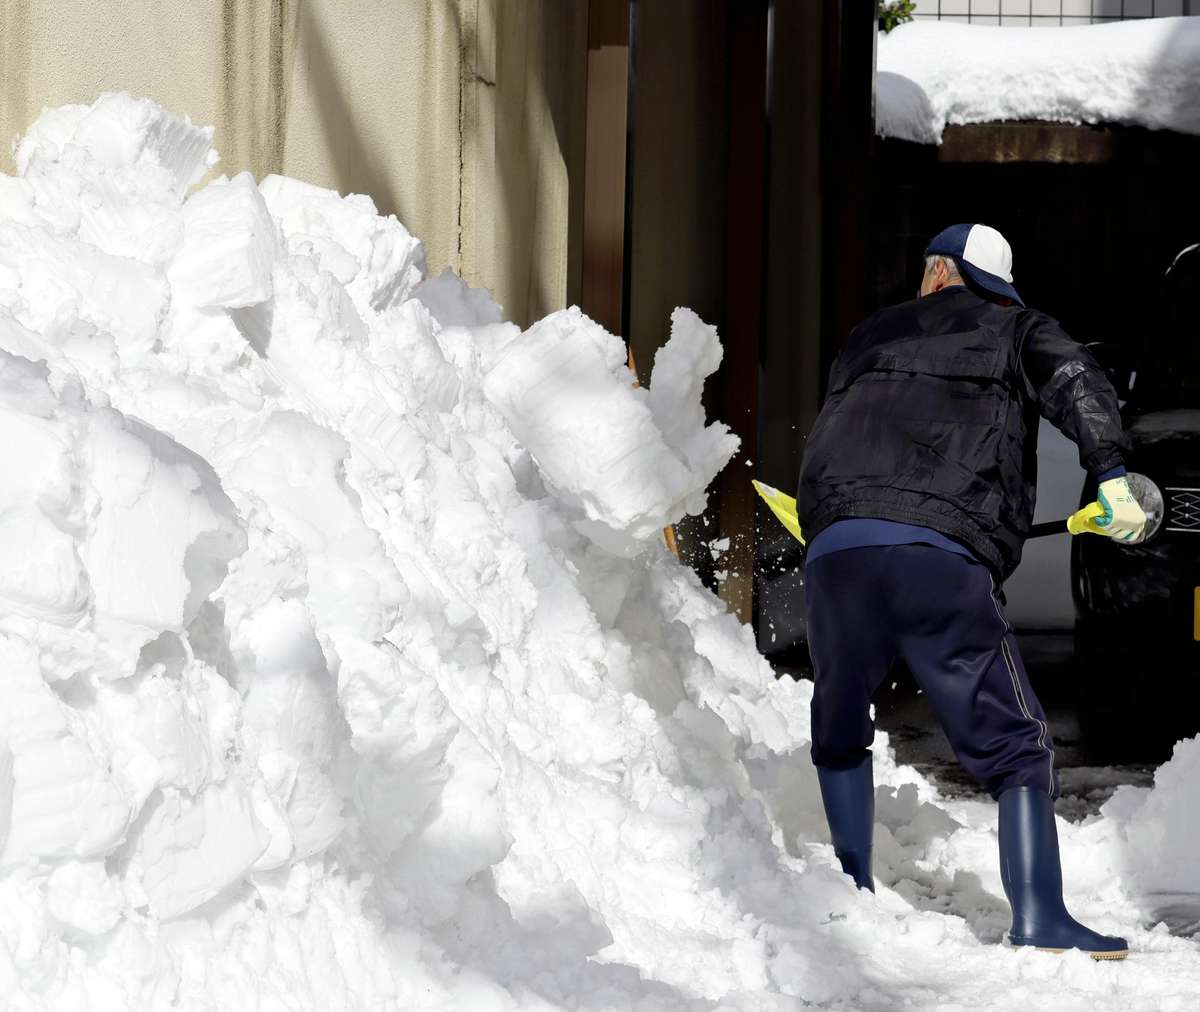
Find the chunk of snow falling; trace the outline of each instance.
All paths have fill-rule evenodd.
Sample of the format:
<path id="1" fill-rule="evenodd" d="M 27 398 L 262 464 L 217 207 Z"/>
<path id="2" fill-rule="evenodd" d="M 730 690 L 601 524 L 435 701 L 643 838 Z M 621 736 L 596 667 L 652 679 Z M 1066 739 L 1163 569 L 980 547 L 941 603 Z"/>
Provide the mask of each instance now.
<path id="1" fill-rule="evenodd" d="M 1200 743 L 1183 744 L 1153 790 L 1121 789 L 1098 820 L 1062 828 L 1071 906 L 1097 928 L 1128 934 L 1138 954 L 1123 967 L 996 947 L 1007 922 L 997 873 L 992 806 L 946 800 L 877 741 L 879 896 L 859 895 L 833 867 L 807 750 L 809 683 L 774 680 L 750 633 L 664 549 L 658 528 L 704 508 L 706 486 L 735 450 L 725 427 L 704 424 L 699 389 L 721 357 L 715 331 L 680 309 L 647 391 L 633 389 L 620 342 L 574 310 L 554 314 L 523 333 L 450 273 L 425 279 L 421 244 L 362 196 L 343 197 L 291 179 L 234 177 L 183 196 L 212 163 L 211 133 L 121 94 L 45 113 L 18 148 L 19 178 L 0 177 L 0 678 L 0 983 L 6 1009 L 600 1009 L 1191 1008 L 1200 984 L 1197 944 L 1150 929 L 1156 897 L 1200 891 L 1194 852 Z"/>

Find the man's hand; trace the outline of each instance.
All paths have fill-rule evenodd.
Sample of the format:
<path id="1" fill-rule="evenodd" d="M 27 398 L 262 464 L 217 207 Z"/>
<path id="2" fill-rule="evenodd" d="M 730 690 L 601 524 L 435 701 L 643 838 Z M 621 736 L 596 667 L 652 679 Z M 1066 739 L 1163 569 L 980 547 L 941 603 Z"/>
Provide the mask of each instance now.
<path id="1" fill-rule="evenodd" d="M 1131 491 L 1126 476 L 1121 476 L 1102 482 L 1099 486 L 1098 501 L 1105 511 L 1104 515 L 1095 519 L 1096 526 L 1102 528 L 1104 534 L 1126 543 L 1135 543 L 1141 540 L 1145 531 L 1146 515 Z"/>

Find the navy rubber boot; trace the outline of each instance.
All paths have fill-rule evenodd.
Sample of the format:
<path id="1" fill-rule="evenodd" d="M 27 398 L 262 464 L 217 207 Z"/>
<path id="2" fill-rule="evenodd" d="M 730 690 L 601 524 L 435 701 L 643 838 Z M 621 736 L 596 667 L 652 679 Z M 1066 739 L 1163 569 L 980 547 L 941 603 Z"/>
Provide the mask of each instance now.
<path id="1" fill-rule="evenodd" d="M 1013 914 L 1009 936 L 1012 944 L 1057 951 L 1076 948 L 1086 952 L 1096 959 L 1122 959 L 1128 954 L 1126 939 L 1101 935 L 1076 922 L 1066 910 L 1062 895 L 1061 865 L 1052 799 L 1043 791 L 1030 787 L 1016 787 L 1003 792 L 999 799 L 999 842 L 1001 877 Z"/>
<path id="2" fill-rule="evenodd" d="M 844 872 L 854 880 L 858 888 L 874 892 L 871 861 L 874 815 L 874 792 L 872 759 L 869 754 L 859 765 L 845 770 L 816 766 L 823 801 L 834 849 Z"/>

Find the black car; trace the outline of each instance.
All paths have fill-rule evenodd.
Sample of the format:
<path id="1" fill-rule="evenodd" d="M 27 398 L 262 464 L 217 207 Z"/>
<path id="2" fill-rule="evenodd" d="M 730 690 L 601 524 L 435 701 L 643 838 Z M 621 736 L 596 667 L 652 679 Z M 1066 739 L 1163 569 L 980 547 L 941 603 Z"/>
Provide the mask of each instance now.
<path id="1" fill-rule="evenodd" d="M 1078 536 L 1072 542 L 1072 583 L 1076 612 L 1076 653 L 1079 661 L 1080 719 L 1085 744 L 1108 759 L 1158 760 L 1166 756 L 1175 740 L 1200 733 L 1200 243 L 1182 250 L 1167 271 L 1158 324 L 1146 343 L 1146 352 L 1129 378 L 1123 415 L 1133 446 L 1127 469 L 1147 475 L 1162 490 L 1165 510 L 1162 528 L 1156 537 L 1143 545 L 1123 547 L 1099 536 Z M 1080 503 L 1093 502 L 1097 493 L 1093 482 L 1084 487 Z"/>

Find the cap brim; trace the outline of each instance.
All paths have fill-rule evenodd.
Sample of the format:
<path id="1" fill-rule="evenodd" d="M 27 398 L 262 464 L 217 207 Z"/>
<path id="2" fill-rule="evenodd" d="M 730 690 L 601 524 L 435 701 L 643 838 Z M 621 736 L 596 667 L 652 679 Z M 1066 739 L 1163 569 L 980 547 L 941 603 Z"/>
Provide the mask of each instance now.
<path id="1" fill-rule="evenodd" d="M 956 259 L 961 271 L 976 285 L 994 294 L 1010 299 L 1024 308 L 1025 304 L 1012 284 L 993 274 L 983 271 L 960 257 Z"/>

